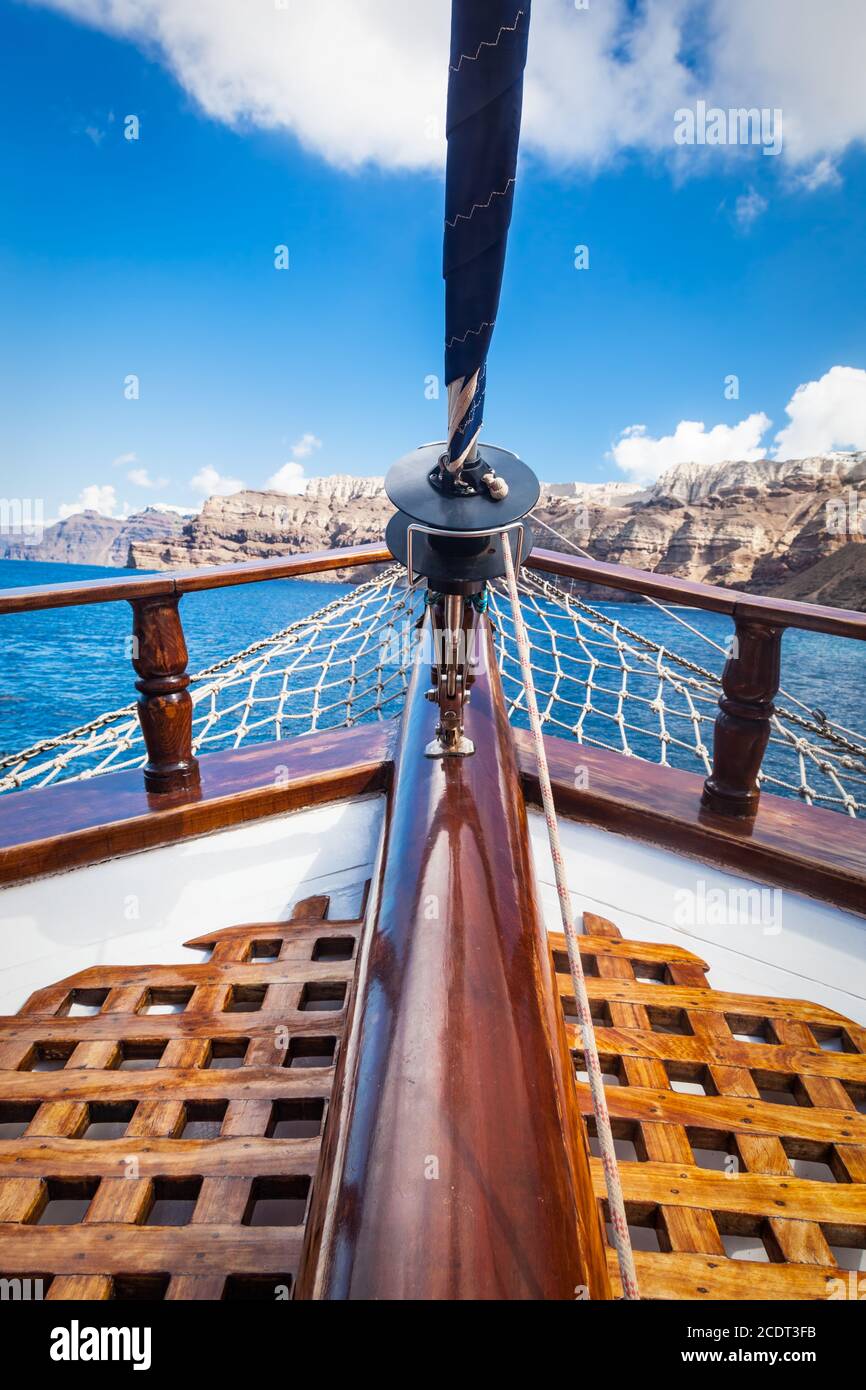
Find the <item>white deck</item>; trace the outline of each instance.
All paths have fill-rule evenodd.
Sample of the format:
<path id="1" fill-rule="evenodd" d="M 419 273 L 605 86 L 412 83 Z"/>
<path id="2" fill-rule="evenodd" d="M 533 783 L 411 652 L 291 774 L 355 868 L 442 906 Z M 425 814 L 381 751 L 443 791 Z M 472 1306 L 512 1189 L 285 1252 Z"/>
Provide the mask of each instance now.
<path id="1" fill-rule="evenodd" d="M 798 999 L 823 1004 L 862 1024 L 866 1023 L 866 919 L 786 890 L 775 890 L 721 869 L 593 827 L 563 820 L 560 829 L 575 914 L 588 910 L 613 920 L 625 937 L 660 943 L 674 943 L 693 951 L 710 965 L 709 982 L 716 990 Z M 562 930 L 544 817 L 531 811 L 530 827 L 547 929 Z"/>
<path id="2" fill-rule="evenodd" d="M 95 964 L 193 963 L 200 956 L 182 943 L 211 930 L 247 922 L 287 920 L 294 902 L 316 893 L 331 894 L 331 917 L 357 916 L 365 882 L 371 876 L 382 823 L 384 798 L 375 796 L 284 815 L 20 885 L 0 890 L 0 1013 L 14 1013 L 34 990 Z"/>
<path id="3" fill-rule="evenodd" d="M 181 943 L 207 931 L 244 922 L 285 920 L 298 899 L 317 893 L 331 894 L 331 916 L 357 915 L 364 883 L 372 874 L 383 820 L 384 798 L 375 796 L 269 819 L 0 891 L 0 1013 L 14 1013 L 34 990 L 96 963 L 131 964 L 190 962 L 197 957 Z M 594 828 L 564 821 L 560 824 L 576 915 L 587 909 L 613 919 L 626 937 L 684 945 L 709 962 L 711 985 L 720 990 L 812 1000 L 866 1024 L 866 920 L 795 894 L 767 889 L 725 871 Z M 533 811 L 529 820 L 548 929 L 561 930 L 543 817 Z"/>

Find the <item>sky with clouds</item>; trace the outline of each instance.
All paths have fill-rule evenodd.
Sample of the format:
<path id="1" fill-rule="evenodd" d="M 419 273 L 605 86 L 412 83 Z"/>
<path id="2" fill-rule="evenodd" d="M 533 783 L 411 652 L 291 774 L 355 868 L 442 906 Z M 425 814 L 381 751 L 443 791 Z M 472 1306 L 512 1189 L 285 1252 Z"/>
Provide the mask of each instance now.
<path id="1" fill-rule="evenodd" d="M 254 485 L 298 493 L 307 477 L 334 472 L 383 473 L 396 456 L 443 431 L 441 234 L 449 3 L 441 0 L 0 0 L 0 106 L 7 137 L 0 160 L 6 199 L 0 215 L 0 455 L 6 480 L 40 493 L 51 516 L 90 506 L 116 514 L 156 502 L 194 509 L 208 495 Z M 866 358 L 862 325 L 866 183 L 865 4 L 848 0 L 535 0 L 530 41 L 522 151 L 504 292 L 490 362 L 486 436 L 521 453 L 546 480 L 651 480 L 675 461 L 796 456 L 866 444 Z M 742 144 L 732 113 L 743 107 L 766 112 L 754 143 Z"/>

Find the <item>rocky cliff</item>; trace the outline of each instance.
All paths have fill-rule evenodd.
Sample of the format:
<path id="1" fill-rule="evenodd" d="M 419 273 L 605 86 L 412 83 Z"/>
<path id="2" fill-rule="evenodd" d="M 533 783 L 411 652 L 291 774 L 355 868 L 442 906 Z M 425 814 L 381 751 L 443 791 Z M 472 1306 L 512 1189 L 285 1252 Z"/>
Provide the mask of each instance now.
<path id="1" fill-rule="evenodd" d="M 846 592 L 846 606 L 866 607 L 866 585 L 862 576 L 848 585 L 843 582 L 844 561 L 839 562 L 832 585 L 827 574 L 816 572 L 814 585 L 809 579 L 811 569 L 846 548 L 849 558 L 866 538 L 866 454 L 859 453 L 790 461 L 733 462 L 711 466 L 688 463 L 674 466 L 646 493 L 600 502 L 590 496 L 560 497 L 546 491 L 536 512 L 540 519 L 598 559 L 765 594 L 796 592 L 799 598 L 830 602 L 828 594 Z M 554 548 L 569 549 L 539 526 L 538 543 Z"/>
<path id="2" fill-rule="evenodd" d="M 162 543 L 180 534 L 186 518 L 175 513 L 157 508 L 148 508 L 123 520 L 105 516 L 93 510 L 84 511 L 47 526 L 39 543 L 30 544 L 16 538 L 14 532 L 6 536 L 0 535 L 0 558 L 100 566 L 127 566 L 131 543 Z"/>
<path id="3" fill-rule="evenodd" d="M 200 513 L 187 522 L 180 534 L 131 544 L 130 563 L 139 568 L 156 569 L 219 564 L 348 546 L 381 540 L 388 519 L 394 510 L 385 495 L 382 478 L 353 478 L 347 475 L 310 480 L 304 493 L 295 497 L 279 492 L 243 491 L 230 496 L 211 497 Z"/>
<path id="4" fill-rule="evenodd" d="M 712 466 L 680 464 L 665 473 L 653 487 L 642 491 L 626 483 L 544 485 L 536 516 L 596 558 L 706 582 L 857 607 L 866 607 L 866 503 L 866 453 L 836 455 L 792 461 L 731 462 Z M 208 565 L 379 541 L 392 508 L 384 494 L 382 479 L 338 476 L 311 480 L 301 495 L 250 491 L 209 499 L 200 514 L 184 521 L 169 514 L 146 512 L 121 524 L 89 513 L 51 527 L 50 553 L 37 558 L 81 559 L 72 541 L 76 523 L 91 536 L 92 563 L 125 563 L 128 542 L 130 565 L 148 569 Z M 567 551 L 568 545 L 537 525 L 538 544 Z"/>

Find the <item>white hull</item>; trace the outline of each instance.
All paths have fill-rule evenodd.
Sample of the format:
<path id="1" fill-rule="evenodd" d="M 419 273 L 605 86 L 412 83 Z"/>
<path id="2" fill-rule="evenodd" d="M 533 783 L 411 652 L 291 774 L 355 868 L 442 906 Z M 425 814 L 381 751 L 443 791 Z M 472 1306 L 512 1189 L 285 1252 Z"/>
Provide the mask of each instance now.
<path id="1" fill-rule="evenodd" d="M 330 894 L 330 917 L 351 917 L 358 912 L 365 882 L 372 876 L 384 815 L 384 797 L 372 796 L 260 821 L 0 891 L 0 922 L 4 943 L 0 988 L 0 1013 L 14 1013 L 34 990 L 95 964 L 189 963 L 191 956 L 182 943 L 204 932 L 244 922 L 288 920 L 293 903 L 312 894 Z M 810 999 L 866 1024 L 866 919 L 788 891 L 774 890 L 721 869 L 593 827 L 562 820 L 561 830 L 575 915 L 587 910 L 614 920 L 626 938 L 685 946 L 707 961 L 714 989 L 785 998 Z M 531 811 L 530 829 L 548 929 L 561 930 L 544 819 Z"/>

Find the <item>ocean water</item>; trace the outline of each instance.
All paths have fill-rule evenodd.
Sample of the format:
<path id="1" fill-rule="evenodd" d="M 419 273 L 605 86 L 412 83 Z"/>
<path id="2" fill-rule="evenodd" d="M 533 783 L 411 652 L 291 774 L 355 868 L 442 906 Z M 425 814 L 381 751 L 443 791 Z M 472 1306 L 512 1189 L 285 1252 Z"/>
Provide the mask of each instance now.
<path id="1" fill-rule="evenodd" d="M 11 753 L 77 726 L 104 711 L 119 707 L 137 698 L 128 646 L 133 611 L 124 601 L 0 616 L 0 753 Z M 295 579 L 271 581 L 191 594 L 183 597 L 180 610 L 193 673 L 306 615 L 346 592 L 344 584 Z M 25 561 L 0 561 L 0 588 L 106 579 L 137 571 Z"/>
<path id="2" fill-rule="evenodd" d="M 127 651 L 132 612 L 125 602 L 0 616 L 0 752 L 12 753 L 135 699 L 134 677 Z M 347 591 L 343 584 L 302 580 L 280 580 L 188 595 L 182 601 L 181 610 L 192 672 L 222 658 L 312 612 Z M 852 730 L 866 729 L 862 698 L 866 682 L 866 644 L 791 629 L 783 639 L 782 686 L 811 709 L 818 708 Z M 650 604 L 603 604 L 605 614 L 717 674 L 724 659 L 702 640 Z M 116 577 L 124 570 L 0 560 L 0 588 Z M 691 609 L 681 611 L 689 623 L 722 645 L 729 639 L 732 624 L 722 615 Z M 794 760 L 770 749 L 766 768 L 796 782 Z M 616 727 L 599 716 L 586 729 L 616 747 Z M 631 735 L 630 741 L 636 753 L 657 759 L 659 746 L 653 738 Z M 655 726 L 654 718 L 634 704 L 626 707 L 627 718 Z M 540 694 L 545 691 L 551 661 L 540 660 L 537 680 Z M 671 762 L 698 771 L 691 755 L 673 753 Z M 616 698 L 600 695 L 594 700 L 599 708 L 615 712 Z M 653 695 L 649 682 L 632 682 L 634 689 Z M 602 683 L 617 686 L 610 672 Z"/>

